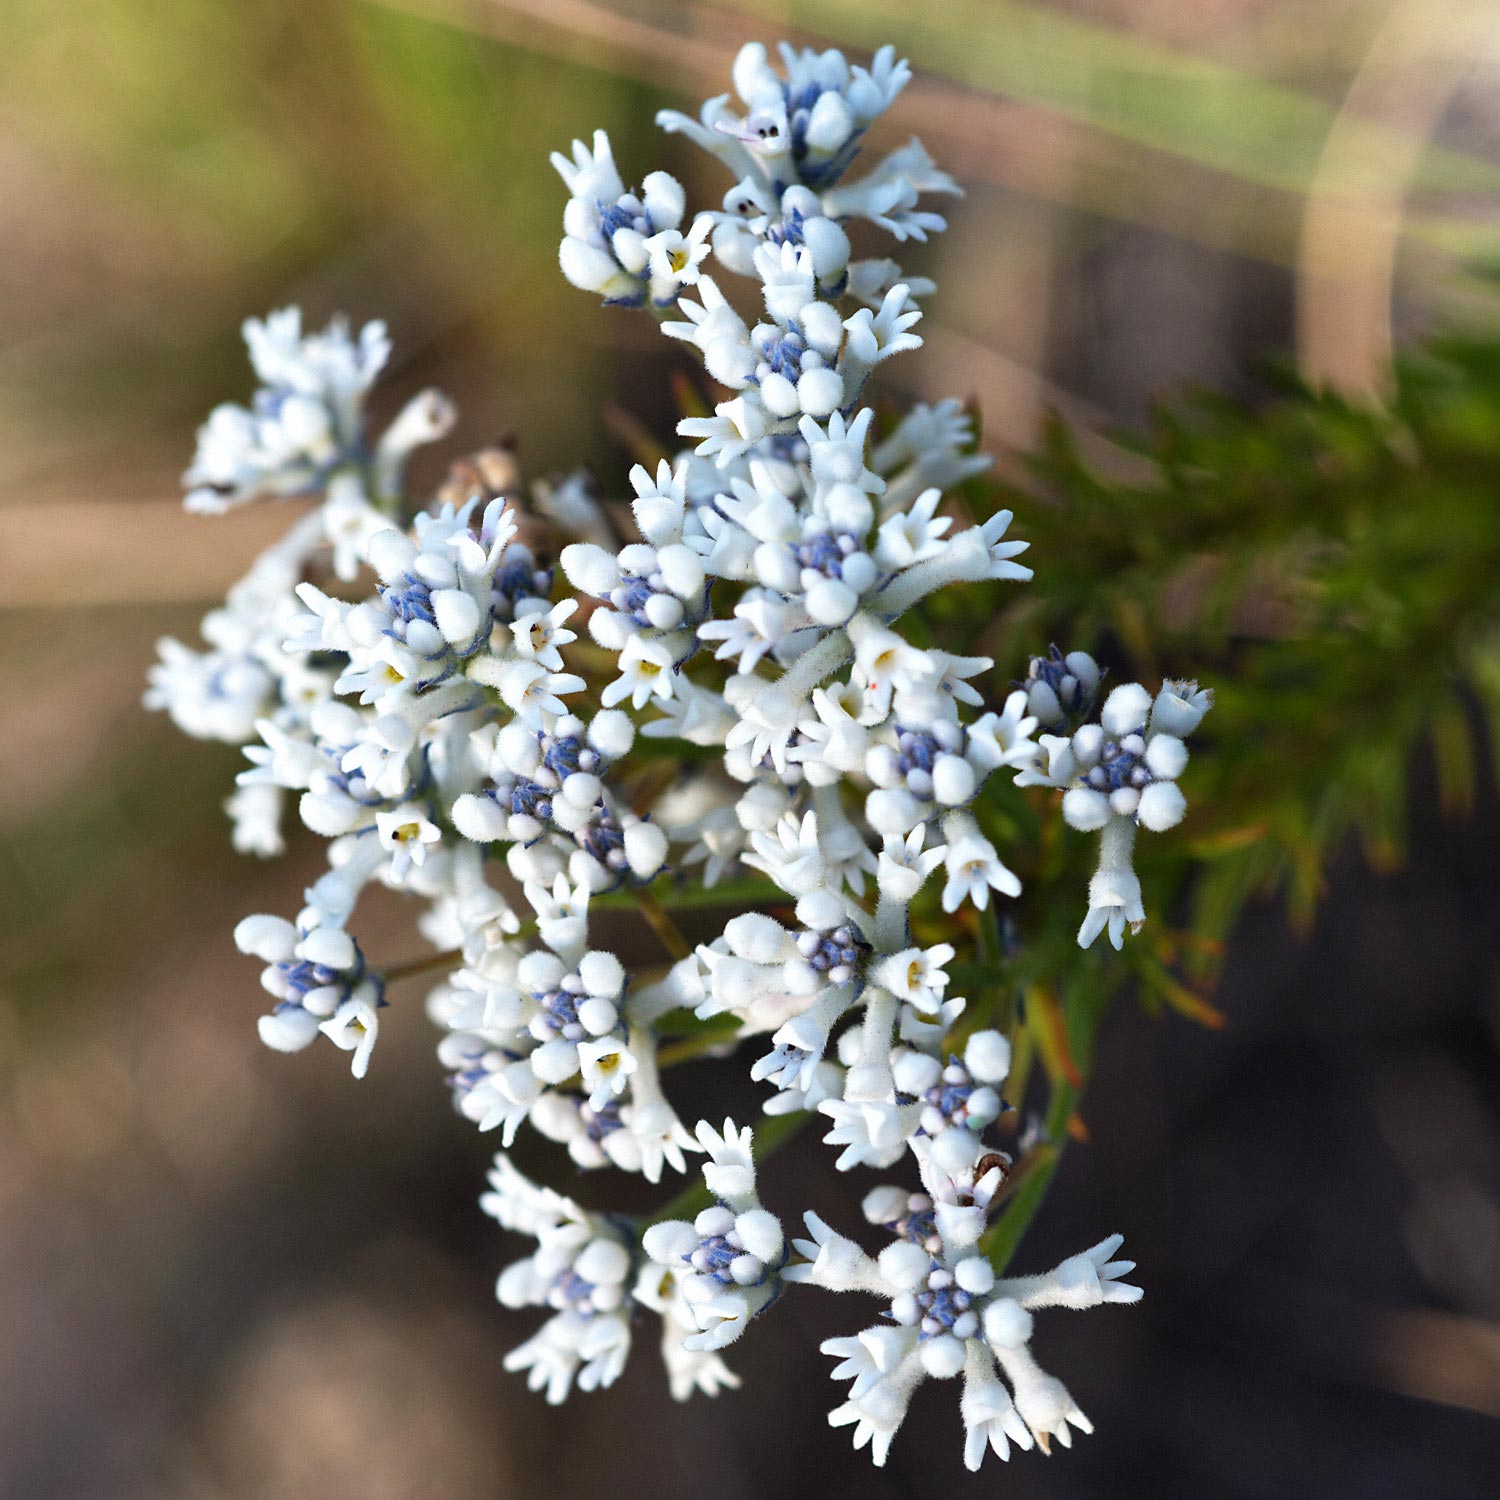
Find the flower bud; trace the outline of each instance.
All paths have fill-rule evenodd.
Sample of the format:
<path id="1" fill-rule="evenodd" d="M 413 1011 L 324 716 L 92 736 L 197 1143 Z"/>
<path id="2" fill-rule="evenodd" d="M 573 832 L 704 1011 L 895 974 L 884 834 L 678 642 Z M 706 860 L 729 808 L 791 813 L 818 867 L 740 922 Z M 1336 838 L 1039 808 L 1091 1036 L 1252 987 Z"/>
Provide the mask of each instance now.
<path id="1" fill-rule="evenodd" d="M 1119 685 L 1106 698 L 1099 720 L 1107 733 L 1117 736 L 1128 734 L 1144 726 L 1152 706 L 1151 696 L 1144 687 L 1136 683 Z"/>

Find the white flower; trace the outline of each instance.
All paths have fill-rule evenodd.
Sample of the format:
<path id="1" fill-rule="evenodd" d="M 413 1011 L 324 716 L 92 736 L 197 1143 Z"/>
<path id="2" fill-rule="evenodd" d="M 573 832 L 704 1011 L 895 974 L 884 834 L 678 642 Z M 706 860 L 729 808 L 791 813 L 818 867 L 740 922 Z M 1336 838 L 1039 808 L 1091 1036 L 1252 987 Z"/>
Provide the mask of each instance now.
<path id="1" fill-rule="evenodd" d="M 608 708 L 628 697 L 633 707 L 639 710 L 653 697 L 665 700 L 674 696 L 674 662 L 670 650 L 662 643 L 637 634 L 631 636 L 619 658 L 619 677 L 604 689 L 600 701 Z"/>
<path id="2" fill-rule="evenodd" d="M 351 998 L 343 1003 L 331 1018 L 321 1023 L 318 1029 L 343 1050 L 352 1051 L 351 1070 L 357 1079 L 365 1076 L 378 1033 L 378 1016 L 375 1006 L 365 999 Z"/>
<path id="3" fill-rule="evenodd" d="M 860 1290 L 878 1292 L 881 1286 L 880 1273 L 875 1261 L 853 1242 L 835 1231 L 813 1212 L 809 1211 L 803 1216 L 811 1239 L 793 1241 L 793 1247 L 804 1260 L 788 1267 L 785 1273 L 786 1280 L 810 1282 L 833 1291 Z"/>
<path id="4" fill-rule="evenodd" d="M 877 312 L 864 307 L 845 321 L 850 355 L 862 365 L 871 366 L 897 353 L 920 347 L 923 341 L 919 336 L 907 331 L 921 319 L 921 311 L 910 301 L 910 287 L 904 283 L 890 288 Z"/>
<path id="5" fill-rule="evenodd" d="M 1065 656 L 1053 645 L 1047 657 L 1033 657 L 1028 668 L 1026 689 L 1027 707 L 1039 723 L 1049 728 L 1063 727 L 1074 717 L 1087 710 L 1097 691 L 1101 678 L 1100 669 L 1092 657 L 1083 652 L 1071 652 Z"/>
<path id="6" fill-rule="evenodd" d="M 925 1373 L 915 1348 L 909 1348 L 899 1361 L 866 1386 L 858 1397 L 854 1397 L 829 1413 L 830 1426 L 854 1426 L 853 1444 L 857 1450 L 869 1443 L 872 1461 L 878 1466 L 884 1466 L 892 1442 L 906 1412 L 911 1396 Z M 835 1374 L 859 1376 L 867 1371 L 863 1362 L 850 1358 L 849 1340 L 828 1340 L 821 1346 L 824 1352 L 844 1357 L 844 1362 L 836 1368 Z"/>
<path id="7" fill-rule="evenodd" d="M 666 305 L 676 298 L 682 286 L 696 285 L 699 280 L 699 268 L 710 252 L 709 236 L 713 221 L 709 215 L 698 215 L 685 236 L 674 228 L 660 231 L 646 240 L 644 246 L 648 254 L 652 280 L 652 299 L 659 305 Z"/>
<path id="8" fill-rule="evenodd" d="M 265 914 L 247 917 L 236 926 L 234 937 L 237 948 L 266 962 L 260 984 L 278 1002 L 271 1014 L 261 1017 L 257 1027 L 263 1043 L 277 1051 L 299 1051 L 312 1043 L 320 1029 L 345 1050 L 354 1050 L 353 1066 L 356 1076 L 363 1076 L 374 1041 L 383 986 L 368 972 L 358 944 L 338 926 L 325 922 L 311 905 L 296 924 Z"/>
<path id="9" fill-rule="evenodd" d="M 564 628 L 563 623 L 575 613 L 578 603 L 574 600 L 564 600 L 548 609 L 544 602 L 527 600 L 528 608 L 518 614 L 510 626 L 518 650 L 522 656 L 534 659 L 541 666 L 552 672 L 560 672 L 564 663 L 559 648 L 577 639 L 576 634 Z"/>
<path id="10" fill-rule="evenodd" d="M 390 347 L 384 323 L 368 323 L 354 341 L 344 321 L 336 320 L 320 333 L 303 335 L 300 310 L 293 307 L 244 323 L 244 337 L 262 386 L 251 408 L 229 405 L 218 406 L 199 432 L 197 453 L 184 478 L 189 488 L 187 509 L 214 514 L 263 495 L 290 495 L 316 488 L 355 449 L 360 437 L 362 399 L 388 358 Z"/>
<path id="11" fill-rule="evenodd" d="M 236 851 L 267 858 L 282 854 L 285 846 L 281 831 L 283 796 L 276 788 L 263 785 L 242 785 L 224 802 L 224 809 L 232 822 L 232 844 Z"/>
<path id="12" fill-rule="evenodd" d="M 1151 695 L 1140 684 L 1131 683 L 1118 686 L 1112 690 L 1106 699 L 1100 713 L 1100 723 L 1108 734 L 1120 737 L 1127 736 L 1144 728 L 1152 706 Z"/>
<path id="13" fill-rule="evenodd" d="M 714 654 L 717 660 L 736 659 L 737 670 L 742 674 L 751 674 L 764 657 L 807 623 L 806 611 L 794 603 L 757 590 L 749 593 L 737 603 L 730 619 L 705 621 L 696 629 L 700 639 L 716 643 Z"/>
<path id="14" fill-rule="evenodd" d="M 642 1268 L 634 1292 L 635 1301 L 661 1314 L 662 1321 L 661 1351 L 673 1400 L 684 1401 L 697 1391 L 712 1397 L 721 1390 L 738 1388 L 740 1380 L 713 1351 L 685 1348 L 685 1341 L 691 1338 L 696 1328 L 696 1322 L 691 1308 L 682 1295 L 676 1268 L 667 1268 L 648 1261 Z"/>
<path id="15" fill-rule="evenodd" d="M 1086 1310 L 1105 1303 L 1133 1304 L 1141 1299 L 1143 1290 L 1120 1279 L 1135 1269 L 1135 1261 L 1113 1259 L 1123 1243 L 1123 1235 L 1110 1235 L 1088 1250 L 1063 1261 L 1052 1271 L 1043 1275 L 1005 1280 L 997 1283 L 998 1291 L 1029 1309 L 1055 1306 Z"/>
<path id="16" fill-rule="evenodd" d="M 952 814 L 943 824 L 947 841 L 944 857 L 947 879 L 942 898 L 943 909 L 951 913 L 967 900 L 982 910 L 988 907 L 990 889 L 1012 897 L 1019 895 L 1021 888 L 1018 878 L 1004 866 L 990 842 L 982 836 L 971 819 Z"/>
<path id="17" fill-rule="evenodd" d="M 887 836 L 878 862 L 877 876 L 881 891 L 894 901 L 904 904 L 913 899 L 930 873 L 945 861 L 946 849 L 942 844 L 924 851 L 925 825 L 919 825 L 904 836 Z"/>
<path id="18" fill-rule="evenodd" d="M 616 1038 L 606 1037 L 594 1041 L 580 1042 L 577 1048 L 577 1055 L 584 1086 L 589 1092 L 589 1102 L 597 1111 L 612 1097 L 622 1092 L 638 1062 L 623 1042 Z"/>
<path id="19" fill-rule="evenodd" d="M 880 527 L 875 557 L 892 568 L 903 568 L 939 555 L 944 545 L 942 539 L 952 524 L 951 518 L 935 516 L 935 512 L 942 499 L 942 491 L 936 487 L 925 491 L 915 500 L 909 510 L 892 514 Z"/>
<path id="20" fill-rule="evenodd" d="M 1194 682 L 1166 682 L 1162 687 L 1153 704 L 1150 715 L 1150 725 L 1153 733 L 1163 733 L 1181 738 L 1193 732 L 1214 703 L 1212 690 L 1198 688 Z"/>
<path id="21" fill-rule="evenodd" d="M 800 720 L 799 727 L 807 742 L 790 750 L 789 757 L 806 765 L 816 762 L 842 774 L 863 770 L 870 739 L 869 730 L 860 720 L 859 690 L 852 684 L 844 684 L 829 688 L 817 688 L 810 697 L 816 718 Z"/>
<path id="22" fill-rule="evenodd" d="M 592 149 L 575 140 L 571 158 L 555 152 L 550 159 L 572 194 L 564 214 L 565 234 L 558 257 L 563 273 L 576 287 L 597 293 L 607 302 L 631 306 L 642 305 L 649 291 L 658 307 L 670 304 L 684 280 L 681 269 L 699 264 L 698 244 L 708 231 L 695 226 L 690 236 L 652 245 L 659 237 L 677 231 L 685 208 L 682 186 L 663 171 L 647 175 L 639 192 L 626 192 L 616 167 L 607 137 L 601 130 L 594 135 Z"/>
<path id="23" fill-rule="evenodd" d="M 827 877 L 827 865 L 818 840 L 818 827 L 815 813 L 809 811 L 799 819 L 794 812 L 786 814 L 770 832 L 751 833 L 752 854 L 744 856 L 744 863 L 761 870 L 794 897 L 821 888 Z"/>
<path id="24" fill-rule="evenodd" d="M 1121 948 L 1125 926 L 1129 924 L 1132 932 L 1138 931 L 1145 919 L 1140 882 L 1130 865 L 1130 853 L 1135 826 L 1128 818 L 1114 817 L 1107 823 L 1101 843 L 1100 865 L 1090 882 L 1088 911 L 1078 935 L 1079 946 L 1087 948 L 1101 932 L 1107 930 L 1110 942 L 1117 950 Z"/>
<path id="25" fill-rule="evenodd" d="M 639 1170 L 646 1181 L 653 1184 L 660 1181 L 665 1167 L 669 1165 L 678 1173 L 687 1171 L 684 1152 L 698 1149 L 693 1137 L 658 1090 L 653 1079 L 649 1092 L 643 1081 L 645 1069 L 638 1057 L 638 1070 L 631 1078 L 632 1103 L 621 1114 L 639 1153 Z"/>
<path id="26" fill-rule="evenodd" d="M 585 885 L 571 886 L 565 875 L 558 874 L 550 889 L 533 883 L 525 885 L 525 895 L 536 916 L 539 936 L 555 952 L 565 955 L 582 951 L 586 945 L 588 929 L 587 919 L 590 891 Z"/>
<path id="27" fill-rule="evenodd" d="M 1009 1345 L 992 1340 L 991 1345 L 997 1359 L 1011 1382 L 1017 1411 L 1044 1452 L 1049 1451 L 1053 1437 L 1065 1448 L 1072 1446 L 1071 1427 L 1089 1434 L 1094 1428 L 1061 1382 L 1041 1371 L 1024 1343 Z"/>
<path id="28" fill-rule="evenodd" d="M 662 323 L 662 331 L 666 335 L 695 345 L 703 355 L 708 373 L 723 385 L 736 389 L 743 388 L 749 381 L 755 367 L 755 356 L 744 321 L 725 298 L 712 277 L 700 276 L 696 284 L 699 303 L 684 297 L 677 303 L 687 321 Z"/>
<path id="29" fill-rule="evenodd" d="M 971 1473 L 979 1470 L 987 1446 L 1003 1461 L 1009 1460 L 1011 1442 L 1024 1450 L 1032 1448 L 1033 1437 L 1016 1409 L 1010 1393 L 996 1376 L 993 1353 L 976 1339 L 966 1345 L 965 1385 L 961 1403 L 961 1414 L 965 1427 L 964 1462 Z"/>
<path id="30" fill-rule="evenodd" d="M 370 540 L 374 535 L 388 526 L 388 519 L 370 503 L 359 477 L 353 473 L 339 472 L 329 480 L 327 497 L 320 513 L 327 538 L 333 548 L 333 572 L 341 581 L 350 582 L 356 578 Z"/>
<path id="31" fill-rule="evenodd" d="M 528 1371 L 528 1388 L 544 1391 L 549 1404 L 564 1401 L 575 1381 L 585 1391 L 606 1387 L 619 1377 L 629 1352 L 631 1337 L 626 1284 L 632 1259 L 613 1224 L 585 1212 L 571 1200 L 528 1182 L 501 1152 L 490 1178 L 492 1190 L 480 1204 L 507 1229 L 537 1237 L 537 1252 L 505 1269 L 497 1285 L 497 1299 L 509 1307 L 546 1306 L 555 1312 L 535 1335 L 505 1357 L 506 1369 Z"/>
<path id="32" fill-rule="evenodd" d="M 829 1417 L 833 1425 L 856 1424 L 856 1445 L 867 1439 L 888 1447 L 917 1383 L 926 1378 L 947 1379 L 964 1374 L 965 1465 L 976 1470 L 987 1446 L 1005 1459 L 1012 1442 L 1023 1448 L 1071 1442 L 1070 1426 L 1088 1432 L 1089 1424 L 1062 1384 L 1040 1370 L 1027 1347 L 1033 1331 L 1032 1306 L 1093 1306 L 1104 1300 L 1130 1301 L 1137 1293 L 1116 1281 L 1130 1263 L 1109 1260 L 1121 1243 L 1115 1236 L 1043 1276 L 998 1282 L 988 1260 L 974 1251 L 999 1175 L 992 1167 L 979 1179 L 971 1167 L 953 1178 L 940 1169 L 935 1151 L 918 1154 L 930 1196 L 908 1195 L 895 1188 L 878 1188 L 865 1199 L 866 1218 L 889 1227 L 896 1237 L 873 1259 L 810 1213 L 806 1218 L 813 1238 L 793 1246 L 804 1259 L 788 1268 L 785 1278 L 842 1291 L 864 1291 L 887 1301 L 886 1319 L 851 1338 L 829 1340 L 821 1347 L 841 1359 L 833 1378 L 851 1380 L 848 1402 Z M 997 1360 L 1012 1385 L 1013 1398 L 996 1375 Z"/>
<path id="33" fill-rule="evenodd" d="M 810 255 L 804 249 L 789 242 L 779 244 L 762 244 L 755 253 L 755 266 L 762 282 L 762 289 L 767 310 L 776 322 L 785 326 L 795 321 L 814 297 L 815 278 Z"/>
<path id="34" fill-rule="evenodd" d="M 492 677 L 504 704 L 530 725 L 539 728 L 544 726 L 549 715 L 563 714 L 567 711 L 561 695 L 582 691 L 586 685 L 584 679 L 572 674 L 551 672 L 538 661 L 521 658 L 496 662 L 494 658 L 483 659 L 496 665 L 496 671 L 481 674 L 476 668 L 470 668 L 470 675 L 486 681 Z"/>
<path id="35" fill-rule="evenodd" d="M 889 479 L 885 499 L 888 510 L 894 510 L 926 488 L 948 490 L 989 467 L 991 461 L 986 455 L 969 453 L 974 438 L 972 421 L 960 402 L 951 398 L 929 405 L 918 403 L 905 414 L 889 437 L 876 447 L 871 457 L 871 467 Z M 878 305 L 889 288 L 900 276 L 895 270 L 867 296 L 851 285 L 852 294 Z M 913 295 L 919 290 L 915 281 L 909 283 Z"/>
<path id="36" fill-rule="evenodd" d="M 935 1011 L 940 1005 L 949 980 L 944 966 L 954 958 L 956 951 L 952 945 L 944 943 L 927 949 L 909 948 L 881 960 L 872 973 L 874 980 L 905 1001 L 925 1012 Z"/>
<path id="37" fill-rule="evenodd" d="M 1030 741 L 1038 721 L 1029 712 L 1028 696 L 1023 690 L 1017 690 L 1007 695 L 1001 716 L 989 712 L 968 726 L 966 755 L 985 772 L 1002 765 L 1023 767 L 1036 755 L 1037 747 Z"/>
<path id="38" fill-rule="evenodd" d="M 390 811 L 376 813 L 376 825 L 382 846 L 392 852 L 392 877 L 400 881 L 411 867 L 424 865 L 431 849 L 441 842 L 441 831 L 429 820 L 420 804 L 406 803 Z"/>
<path id="39" fill-rule="evenodd" d="M 826 1099 L 817 1108 L 833 1121 L 833 1126 L 824 1137 L 826 1143 L 844 1147 L 835 1165 L 842 1172 L 861 1165 L 887 1166 L 898 1160 L 904 1151 L 918 1112 L 914 1106 L 902 1106 L 893 1101 L 867 1100 L 854 1101 Z"/>

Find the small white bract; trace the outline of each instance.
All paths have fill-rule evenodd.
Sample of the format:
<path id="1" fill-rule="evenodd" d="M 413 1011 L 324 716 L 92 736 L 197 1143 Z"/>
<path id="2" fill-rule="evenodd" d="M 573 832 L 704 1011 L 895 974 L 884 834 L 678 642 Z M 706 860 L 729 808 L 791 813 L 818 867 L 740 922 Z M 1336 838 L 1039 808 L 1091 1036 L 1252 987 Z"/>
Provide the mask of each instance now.
<path id="1" fill-rule="evenodd" d="M 1085 652 L 1040 656 L 1009 686 L 989 657 L 941 650 L 934 596 L 982 582 L 1028 580 L 1007 509 L 976 522 L 946 495 L 986 468 L 958 402 L 916 406 L 880 435 L 862 394 L 875 367 L 919 343 L 920 302 L 934 287 L 888 259 L 851 258 L 852 220 L 905 243 L 944 228 L 925 200 L 958 190 L 915 140 L 851 179 L 867 128 L 897 100 L 910 72 L 888 47 L 862 68 L 837 53 L 744 47 L 728 95 L 659 119 L 728 166 L 733 182 L 719 206 L 690 214 L 683 186 L 659 170 L 628 191 L 603 133 L 553 158 L 569 193 L 559 263 L 572 284 L 656 318 L 724 391 L 712 415 L 681 421 L 684 452 L 629 473 L 631 535 L 584 475 L 527 490 L 506 452 L 466 459 L 431 506 L 406 494 L 407 455 L 449 430 L 453 409 L 434 392 L 419 394 L 378 438 L 365 429 L 364 398 L 389 354 L 383 324 L 305 334 L 296 308 L 244 328 L 259 386 L 249 405 L 214 410 L 187 475 L 190 509 L 216 512 L 251 499 L 320 496 L 203 622 L 204 650 L 164 640 L 146 699 L 192 735 L 242 745 L 248 762 L 228 803 L 237 848 L 279 854 L 288 799 L 330 855 L 295 919 L 247 917 L 235 941 L 265 964 L 264 1042 L 289 1053 L 326 1037 L 366 1073 L 386 988 L 347 929 L 367 886 L 398 887 L 420 901 L 438 972 L 428 1003 L 456 1108 L 509 1149 L 524 1127 L 564 1145 L 578 1168 L 616 1167 L 655 1183 L 699 1152 L 710 1198 L 651 1224 L 593 1213 L 522 1176 L 500 1150 L 484 1208 L 537 1249 L 500 1276 L 499 1300 L 551 1314 L 507 1361 L 552 1401 L 614 1382 L 627 1360 L 639 1309 L 655 1312 L 674 1396 L 737 1385 L 719 1354 L 787 1293 L 809 1286 L 876 1296 L 878 1320 L 824 1346 L 850 1390 L 831 1415 L 882 1463 L 918 1382 L 961 1377 L 966 1463 L 1090 1430 L 1074 1400 L 1029 1354 L 1034 1310 L 1136 1300 L 1114 1236 L 1041 1277 L 997 1278 L 983 1239 L 1013 1162 L 988 1136 L 1004 1114 L 1011 1041 L 958 992 L 976 981 L 972 917 L 1023 895 L 1002 848 L 1013 825 L 993 812 L 1004 783 L 1049 789 L 1069 827 L 1101 836 L 1079 943 L 1139 928 L 1146 908 L 1131 858 L 1137 827 L 1164 832 L 1184 818 L 1185 742 L 1212 703 L 1194 683 L 1101 688 L 1102 670 Z M 865 1211 L 891 1238 L 874 1256 L 809 1212 L 795 1242 L 759 1201 L 752 1129 L 680 1120 L 662 1087 L 662 1068 L 687 1056 L 729 1054 L 740 1041 L 774 1128 L 821 1119 L 840 1167 L 913 1165 L 921 1187 L 875 1189 Z M 733 877 L 759 879 L 760 899 L 695 948 L 680 938 L 657 893 L 692 898 Z M 606 947 L 600 906 L 637 906 L 672 953 L 670 966 L 644 970 Z"/>

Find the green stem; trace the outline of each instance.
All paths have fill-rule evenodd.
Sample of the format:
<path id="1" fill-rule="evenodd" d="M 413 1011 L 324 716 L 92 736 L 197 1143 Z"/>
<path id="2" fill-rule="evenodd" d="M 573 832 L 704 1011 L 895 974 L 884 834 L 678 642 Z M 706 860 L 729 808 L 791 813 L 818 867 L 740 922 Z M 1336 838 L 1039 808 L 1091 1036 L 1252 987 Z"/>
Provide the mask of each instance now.
<path id="1" fill-rule="evenodd" d="M 679 1040 L 659 1048 L 657 1058 L 659 1067 L 668 1068 L 710 1053 L 727 1043 L 733 1046 L 741 1037 L 741 1025 L 736 1021 L 732 1024 L 706 1030 L 699 1034 Z"/>
<path id="2" fill-rule="evenodd" d="M 697 886 L 677 891 L 668 886 L 663 895 L 655 898 L 664 911 L 671 912 L 732 906 L 741 908 L 762 905 L 791 905 L 794 899 L 771 881 L 759 878 L 726 881 L 712 887 Z M 601 894 L 591 899 L 590 910 L 627 909 L 636 903 L 636 888 L 624 887 L 618 890 Z"/>
<path id="3" fill-rule="evenodd" d="M 694 950 L 669 914 L 647 886 L 641 886 L 635 891 L 638 907 L 673 961 L 680 961 L 690 956 Z"/>
<path id="4" fill-rule="evenodd" d="M 462 950 L 453 949 L 386 967 L 377 971 L 387 984 L 446 966 L 463 963 Z"/>
<path id="5" fill-rule="evenodd" d="M 451 949 L 388 966 L 374 966 L 377 973 L 388 983 L 428 972 L 441 967 L 461 965 L 464 961 L 462 949 Z M 513 933 L 505 933 L 506 942 L 515 942 L 535 935 L 537 927 L 535 922 L 525 922 Z"/>
<path id="6" fill-rule="evenodd" d="M 1053 1087 L 1045 1125 L 1045 1138 L 1024 1168 L 1024 1175 L 1004 1210 L 980 1241 L 980 1249 L 990 1260 L 997 1274 L 1003 1274 L 1020 1241 L 1041 1207 L 1062 1155 L 1067 1140 L 1067 1126 L 1077 1097 L 1075 1089 L 1060 1079 Z"/>
<path id="7" fill-rule="evenodd" d="M 1016 1018 L 1017 986 L 1013 979 L 1000 988 L 992 1007 L 991 1026 L 1007 1037 L 1012 1036 Z M 981 922 L 981 937 L 988 935 L 989 943 L 985 946 L 993 948 L 993 963 L 999 969 L 1005 950 L 1004 938 L 1001 929 L 1001 918 L 998 902 L 992 902 L 987 918 Z"/>

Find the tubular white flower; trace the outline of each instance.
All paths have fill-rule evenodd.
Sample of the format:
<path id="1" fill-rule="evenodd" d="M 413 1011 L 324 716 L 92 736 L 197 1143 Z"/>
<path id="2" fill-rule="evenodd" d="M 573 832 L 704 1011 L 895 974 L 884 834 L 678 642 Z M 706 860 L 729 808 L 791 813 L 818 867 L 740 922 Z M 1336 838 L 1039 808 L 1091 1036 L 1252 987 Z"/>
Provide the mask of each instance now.
<path id="1" fill-rule="evenodd" d="M 1124 928 L 1128 923 L 1133 933 L 1145 922 L 1140 883 L 1130 864 L 1135 834 L 1135 823 L 1127 817 L 1112 817 L 1106 824 L 1101 838 L 1099 866 L 1090 882 L 1088 912 L 1077 936 L 1080 946 L 1088 948 L 1101 931 L 1107 930 L 1110 942 L 1117 950 L 1122 947 Z"/>
<path id="2" fill-rule="evenodd" d="M 1009 1460 L 1011 1442 L 1026 1451 L 1034 1444 L 1031 1432 L 1022 1420 L 1008 1391 L 996 1376 L 993 1353 L 976 1339 L 966 1344 L 965 1384 L 961 1405 L 961 1414 L 966 1430 L 964 1456 L 965 1465 L 972 1473 L 979 1470 L 987 1446 L 1003 1461 Z"/>

